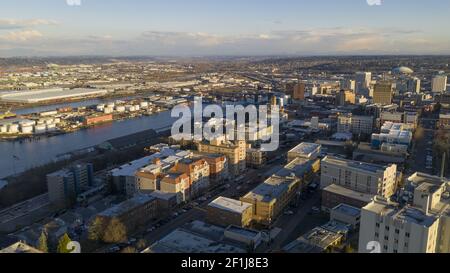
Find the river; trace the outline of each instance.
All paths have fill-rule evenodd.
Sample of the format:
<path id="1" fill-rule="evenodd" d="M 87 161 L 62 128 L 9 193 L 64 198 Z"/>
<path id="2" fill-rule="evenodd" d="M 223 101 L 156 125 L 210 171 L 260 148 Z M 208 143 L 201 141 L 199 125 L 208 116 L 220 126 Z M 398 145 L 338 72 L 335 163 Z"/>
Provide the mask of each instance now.
<path id="1" fill-rule="evenodd" d="M 169 128 L 176 119 L 171 118 L 171 111 L 166 111 L 150 116 L 116 122 L 78 131 L 73 133 L 51 137 L 43 137 L 37 141 L 11 142 L 0 142 L 0 178 L 2 178 L 22 172 L 26 170 L 52 162 L 57 156 L 79 150 L 95 146 L 108 140 L 144 131 L 150 129 L 159 130 Z"/>

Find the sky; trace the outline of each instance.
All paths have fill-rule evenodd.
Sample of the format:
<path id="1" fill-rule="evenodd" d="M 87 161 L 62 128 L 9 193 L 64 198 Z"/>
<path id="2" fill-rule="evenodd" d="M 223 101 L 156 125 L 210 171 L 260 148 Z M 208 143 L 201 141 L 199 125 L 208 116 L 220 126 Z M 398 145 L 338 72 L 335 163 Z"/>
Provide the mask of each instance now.
<path id="1" fill-rule="evenodd" d="M 450 54 L 450 1 L 446 0 L 37 0 L 1 0 L 0 5 L 0 57 L 21 56 L 59 56 L 92 55 L 131 56 L 141 55 L 156 56 L 263 55 L 354 55 L 377 54 Z M 379 1 L 379 5 L 368 5 Z"/>

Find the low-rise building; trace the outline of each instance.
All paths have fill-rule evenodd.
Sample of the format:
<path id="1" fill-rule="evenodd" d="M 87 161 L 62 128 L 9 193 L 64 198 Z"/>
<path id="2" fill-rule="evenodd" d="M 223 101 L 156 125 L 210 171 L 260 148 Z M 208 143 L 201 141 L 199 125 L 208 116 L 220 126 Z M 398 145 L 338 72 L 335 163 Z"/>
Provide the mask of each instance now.
<path id="1" fill-rule="evenodd" d="M 344 240 L 344 235 L 340 234 L 327 230 L 321 227 L 317 227 L 306 234 L 302 236 L 293 242 L 284 247 L 284 251 L 290 253 L 323 253 L 328 252 L 333 250 L 333 248 L 338 247 L 342 244 Z"/>
<path id="2" fill-rule="evenodd" d="M 149 195 L 137 195 L 132 198 L 110 208 L 98 214 L 97 218 L 103 221 L 106 225 L 114 219 L 121 223 L 125 226 L 128 233 L 131 233 L 137 229 L 137 228 L 142 226 L 157 218 L 158 216 L 157 199 Z"/>
<path id="3" fill-rule="evenodd" d="M 207 212 L 207 218 L 210 223 L 221 226 L 228 226 L 233 225 L 241 227 L 246 227 L 251 225 L 252 218 L 253 214 L 253 208 L 252 204 L 236 200 L 223 197 L 219 197 L 208 205 Z"/>
<path id="4" fill-rule="evenodd" d="M 331 184 L 322 190 L 322 211 L 329 211 L 339 205 L 344 204 L 352 206 L 357 208 L 361 208 L 365 206 L 372 201 L 375 195 L 371 194 L 363 193 L 352 190 L 339 185 Z"/>
<path id="5" fill-rule="evenodd" d="M 339 222 L 350 225 L 353 229 L 356 229 L 360 224 L 361 213 L 361 209 L 344 204 L 340 204 L 331 210 L 330 215 L 330 220 Z"/>
<path id="6" fill-rule="evenodd" d="M 304 142 L 292 149 L 288 152 L 288 160 L 289 162 L 293 161 L 296 157 L 303 158 L 313 160 L 318 158 L 321 153 L 321 145 L 316 144 L 312 143 L 308 143 Z"/>
<path id="7" fill-rule="evenodd" d="M 243 197 L 241 199 L 242 202 L 253 204 L 253 219 L 256 223 L 264 225 L 271 225 L 289 204 L 297 194 L 299 188 L 300 180 L 295 177 L 284 177 L 272 176 L 263 183 L 258 186 Z"/>
<path id="8" fill-rule="evenodd" d="M 227 157 L 230 171 L 231 175 L 237 176 L 241 174 L 246 168 L 246 153 L 247 145 L 245 141 L 236 141 L 236 143 L 228 141 L 224 139 L 217 139 L 207 143 L 198 143 L 198 151 L 202 153 L 217 154 L 225 155 Z"/>
<path id="9" fill-rule="evenodd" d="M 0 254 L 34 254 L 43 253 L 43 252 L 22 242 L 18 242 L 16 243 L 3 249 L 0 249 Z"/>
<path id="10" fill-rule="evenodd" d="M 346 160 L 328 156 L 322 160 L 321 167 L 321 187 L 325 188 L 332 184 L 339 185 L 352 190 L 364 193 L 383 196 L 387 198 L 391 197 L 395 193 L 397 186 L 397 165 L 393 164 L 386 166 L 378 165 L 355 161 Z"/>

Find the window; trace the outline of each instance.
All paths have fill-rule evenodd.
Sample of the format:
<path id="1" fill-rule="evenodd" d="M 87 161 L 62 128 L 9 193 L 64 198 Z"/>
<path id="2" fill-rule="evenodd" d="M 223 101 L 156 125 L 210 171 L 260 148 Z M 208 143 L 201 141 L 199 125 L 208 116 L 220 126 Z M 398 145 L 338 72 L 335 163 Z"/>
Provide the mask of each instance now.
<path id="1" fill-rule="evenodd" d="M 408 238 L 410 238 L 410 233 L 408 232 L 404 235 Z"/>
<path id="2" fill-rule="evenodd" d="M 376 227 L 379 228 L 380 228 L 380 224 L 378 223 L 376 223 Z"/>
<path id="3" fill-rule="evenodd" d="M 399 234 L 401 232 L 399 231 L 401 230 L 397 229 L 395 231 L 396 234 Z"/>

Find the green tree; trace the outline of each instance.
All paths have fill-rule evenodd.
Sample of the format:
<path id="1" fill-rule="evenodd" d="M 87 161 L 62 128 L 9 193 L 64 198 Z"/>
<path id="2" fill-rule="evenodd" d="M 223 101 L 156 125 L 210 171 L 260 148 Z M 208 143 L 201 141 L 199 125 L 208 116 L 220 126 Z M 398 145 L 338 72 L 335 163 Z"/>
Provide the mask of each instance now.
<path id="1" fill-rule="evenodd" d="M 108 224 L 103 235 L 103 242 L 108 243 L 122 243 L 127 241 L 127 231 L 125 225 L 118 220 L 117 218 L 113 218 Z"/>
<path id="2" fill-rule="evenodd" d="M 68 235 L 67 233 L 63 235 L 59 240 L 57 248 L 57 253 L 69 253 L 72 252 L 68 249 L 67 248 L 68 244 L 72 241 Z"/>
<path id="3" fill-rule="evenodd" d="M 49 252 L 48 243 L 48 239 L 46 234 L 43 230 L 39 238 L 38 247 L 39 250 L 45 253 L 47 253 Z"/>

